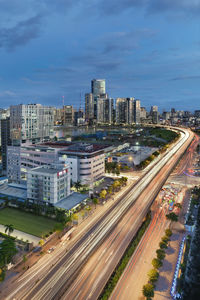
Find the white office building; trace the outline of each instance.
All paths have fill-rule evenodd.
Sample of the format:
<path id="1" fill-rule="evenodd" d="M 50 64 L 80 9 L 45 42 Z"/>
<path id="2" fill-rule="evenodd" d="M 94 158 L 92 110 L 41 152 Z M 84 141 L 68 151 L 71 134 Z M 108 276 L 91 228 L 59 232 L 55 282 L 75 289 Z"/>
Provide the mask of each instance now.
<path id="1" fill-rule="evenodd" d="M 72 182 L 76 182 L 79 181 L 83 184 L 89 184 L 93 183 L 103 177 L 105 173 L 105 156 L 104 152 L 105 148 L 105 145 L 78 143 L 79 144 L 74 144 L 68 147 L 67 149 L 60 151 L 60 160 L 68 163 Z"/>
<path id="2" fill-rule="evenodd" d="M 64 142 L 63 143 L 57 142 L 46 142 L 46 143 L 30 145 L 25 144 L 20 147 L 8 146 L 7 175 L 10 181 L 18 183 L 26 183 L 28 171 L 37 167 L 50 166 L 53 164 L 65 163 L 69 165 L 69 170 L 70 176 L 73 182 L 79 181 L 84 184 L 87 184 L 95 182 L 105 174 L 105 151 L 108 146 L 95 144 L 76 143 L 76 144 Z"/>
<path id="3" fill-rule="evenodd" d="M 43 201 L 49 203 L 54 204 L 64 199 L 70 195 L 70 177 L 68 168 L 66 165 L 64 168 L 60 167 L 56 167 L 50 166 L 52 167 L 38 167 L 28 171 L 27 186 L 27 198 L 34 201 Z"/>

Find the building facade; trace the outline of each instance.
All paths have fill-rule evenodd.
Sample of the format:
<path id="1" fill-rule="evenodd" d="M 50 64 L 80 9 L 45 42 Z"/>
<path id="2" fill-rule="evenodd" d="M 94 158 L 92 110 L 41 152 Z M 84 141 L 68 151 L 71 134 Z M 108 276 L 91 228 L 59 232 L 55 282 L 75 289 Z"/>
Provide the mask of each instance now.
<path id="1" fill-rule="evenodd" d="M 54 204 L 66 198 L 70 193 L 70 177 L 69 172 L 67 167 L 63 168 L 45 167 L 39 167 L 31 169 L 28 173 L 27 184 L 27 198 L 33 201 L 39 201 Z"/>
<path id="2" fill-rule="evenodd" d="M 97 101 L 97 123 L 100 124 L 112 124 L 113 122 L 113 99 L 109 98 L 103 98 L 99 97 Z"/>
<path id="3" fill-rule="evenodd" d="M 7 147 L 11 145 L 10 132 L 10 118 L 6 118 L 6 119 L 1 120 L 1 143 L 2 161 L 2 168 L 3 174 L 6 174 L 7 168 Z"/>
<path id="4" fill-rule="evenodd" d="M 89 93 L 85 94 L 85 117 L 86 121 L 92 120 L 94 117 L 94 97 L 92 93 Z"/>
<path id="5" fill-rule="evenodd" d="M 91 91 L 95 98 L 95 96 L 98 96 L 104 94 L 106 94 L 106 87 L 105 80 L 103 79 L 93 79 L 91 82 Z"/>
<path id="6" fill-rule="evenodd" d="M 73 106 L 71 105 L 67 105 L 63 106 L 63 125 L 73 125 L 74 123 L 74 113 Z"/>
<path id="7" fill-rule="evenodd" d="M 10 106 L 10 130 L 11 140 L 31 140 L 33 141 L 37 139 L 48 139 L 49 137 L 53 137 L 54 115 L 54 107 L 43 106 L 40 104 L 29 104 L 25 105 L 21 104 L 20 105 Z"/>
<path id="8" fill-rule="evenodd" d="M 134 98 L 117 98 L 116 101 L 116 123 L 119 124 L 132 124 L 133 122 L 133 116 L 134 118 L 133 112 L 134 114 L 133 108 Z"/>
<path id="9" fill-rule="evenodd" d="M 104 150 L 105 146 L 101 145 L 93 144 L 85 144 L 79 143 L 70 146 L 66 149 L 60 150 L 60 160 L 67 163 L 69 165 L 69 169 L 72 182 L 75 182 L 79 181 L 83 184 L 88 184 L 92 183 L 96 181 L 105 175 L 105 157 Z"/>
<path id="10" fill-rule="evenodd" d="M 135 124 L 139 124 L 141 123 L 140 116 L 140 112 L 141 110 L 140 105 L 141 107 L 140 102 L 140 100 L 136 100 L 138 99 L 134 100 L 134 122 Z"/>

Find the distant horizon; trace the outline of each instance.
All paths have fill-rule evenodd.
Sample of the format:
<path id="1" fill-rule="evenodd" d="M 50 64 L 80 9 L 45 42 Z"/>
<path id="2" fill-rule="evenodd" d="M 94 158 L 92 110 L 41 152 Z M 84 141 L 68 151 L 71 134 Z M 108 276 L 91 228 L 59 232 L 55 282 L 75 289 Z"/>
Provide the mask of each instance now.
<path id="1" fill-rule="evenodd" d="M 7 107 L 4 107 L 0 106 L 0 109 L 8 109 L 13 105 L 18 105 L 23 104 L 21 105 L 36 104 L 40 104 L 45 106 L 49 106 L 53 107 L 58 108 L 58 109 L 63 107 L 63 105 L 62 105 L 58 106 L 54 105 L 50 105 L 37 102 L 29 102 L 25 103 L 22 103 L 12 104 Z M 195 110 L 200 110 L 200 107 L 189 110 L 185 109 L 187 110 L 176 108 L 175 106 L 171 107 L 167 110 L 161 109 L 160 110 L 158 105 L 158 109 L 159 113 L 161 113 L 165 111 L 168 112 L 170 112 L 173 107 L 175 110 L 176 111 L 188 111 L 192 113 L 194 113 Z M 149 107 L 143 105 L 141 100 L 139 99 L 141 102 L 141 107 L 146 107 L 144 108 L 148 111 L 150 111 L 152 105 L 153 107 L 154 105 L 153 103 L 151 106 L 147 106 Z M 73 107 L 74 108 L 78 110 L 80 107 L 80 105 L 75 105 L 67 103 L 68 104 L 63 104 L 66 105 L 72 105 Z M 80 108 L 85 110 L 85 102 L 83 106 L 83 103 Z M 115 100 L 121 97 L 116 97 L 118 98 L 114 98 L 114 100 Z M 123 98 L 122 96 L 121 98 Z M 124 98 L 126 98 L 125 96 Z"/>
<path id="2" fill-rule="evenodd" d="M 106 78 L 106 91 L 111 98 L 124 97 L 134 97 L 141 100 L 142 106 L 149 108 L 152 105 L 157 105 L 161 111 L 174 107 L 179 110 L 192 111 L 199 108 L 200 83 L 199 22 L 200 1 L 128 0 L 109 1 L 103 0 L 90 1 L 86 0 L 81 1 L 15 0 L 11 1 L 1 0 L 0 53 L 1 57 L 0 78 L 0 107 L 6 107 L 20 103 L 35 102 L 45 105 L 62 106 L 62 96 L 64 96 L 66 105 L 73 103 L 77 108 L 80 104 L 80 92 L 82 96 L 82 107 L 84 102 L 84 94 L 90 92 L 92 78 Z"/>

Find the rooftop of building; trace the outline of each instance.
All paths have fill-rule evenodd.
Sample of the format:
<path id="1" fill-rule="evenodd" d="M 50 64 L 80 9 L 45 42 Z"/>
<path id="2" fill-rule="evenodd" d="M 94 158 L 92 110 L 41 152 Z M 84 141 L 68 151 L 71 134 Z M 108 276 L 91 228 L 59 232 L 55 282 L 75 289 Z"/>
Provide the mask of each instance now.
<path id="1" fill-rule="evenodd" d="M 110 147 L 110 145 L 97 144 L 81 143 L 74 143 L 67 147 L 64 151 L 66 152 L 70 152 L 77 153 L 75 152 L 84 153 L 92 153 L 106 149 L 108 147 Z"/>
<path id="2" fill-rule="evenodd" d="M 74 192 L 75 193 L 73 193 L 64 199 L 60 201 L 55 204 L 54 205 L 59 208 L 67 210 L 70 210 L 77 207 L 79 204 L 88 198 L 88 194 L 82 194 Z"/>
<path id="3" fill-rule="evenodd" d="M 64 169 L 60 167 L 60 168 L 47 167 L 43 166 L 44 167 L 37 167 L 30 170 L 31 173 L 36 173 L 51 174 L 58 174 L 56 173 L 60 172 L 64 171 Z"/>
<path id="4" fill-rule="evenodd" d="M 22 188 L 20 184 L 20 186 L 17 186 L 17 183 L 14 187 L 14 185 L 6 184 L 4 184 L 0 186 L 0 195 L 4 195 L 8 197 L 24 199 L 28 198 L 27 197 L 27 190 L 26 188 Z"/>

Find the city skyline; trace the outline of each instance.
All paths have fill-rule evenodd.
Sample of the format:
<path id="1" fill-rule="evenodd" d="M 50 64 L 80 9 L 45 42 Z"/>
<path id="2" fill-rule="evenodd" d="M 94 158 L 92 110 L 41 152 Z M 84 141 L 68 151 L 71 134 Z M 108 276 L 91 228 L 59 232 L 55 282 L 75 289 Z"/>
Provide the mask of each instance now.
<path id="1" fill-rule="evenodd" d="M 126 97 L 134 97 L 139 99 L 148 110 L 151 105 L 158 105 L 160 111 L 174 107 L 178 110 L 193 110 L 198 109 L 199 95 L 199 27 L 198 20 L 200 1 L 167 1 L 158 0 L 150 1 L 118 1 L 116 5 L 113 1 L 96 0 L 94 4 L 87 1 L 59 1 L 55 3 L 51 1 L 24 0 L 8 2 L 4 0 L 1 3 L 1 18 L 0 41 L 1 60 L 0 77 L 0 102 L 2 107 L 20 103 L 38 103 L 58 106 L 62 106 L 62 96 L 65 96 L 65 105 L 74 104 L 77 108 L 80 103 L 80 92 L 82 96 L 82 106 L 84 102 L 84 94 L 90 90 L 90 82 L 92 78 L 105 78 L 108 93 L 111 98 Z"/>

